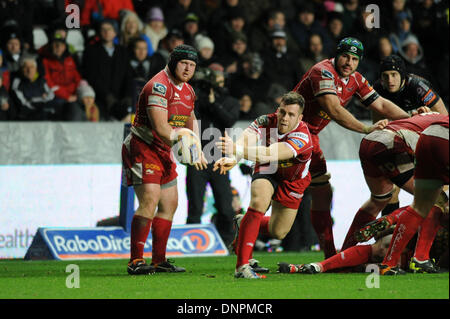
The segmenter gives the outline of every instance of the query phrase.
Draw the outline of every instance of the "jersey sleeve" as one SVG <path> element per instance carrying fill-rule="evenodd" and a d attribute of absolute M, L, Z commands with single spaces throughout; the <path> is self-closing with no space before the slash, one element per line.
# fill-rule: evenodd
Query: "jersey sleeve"
<path fill-rule="evenodd" d="M 370 84 L 367 79 L 366 79 L 360 75 L 361 77 L 360 81 L 358 81 L 359 85 L 356 94 L 359 96 L 361 103 L 367 107 L 380 97 L 380 96 L 377 92 Z"/>
<path fill-rule="evenodd" d="M 284 142 L 293 152 L 295 158 L 303 152 L 309 149 L 311 144 L 310 140 L 310 135 L 304 132 L 291 132 L 287 137 L 286 141 Z"/>
<path fill-rule="evenodd" d="M 326 68 L 315 66 L 311 71 L 309 78 L 310 78 L 311 86 L 313 93 L 315 97 L 326 94 L 332 94 L 337 95 L 334 75 L 331 71 Z"/>
<path fill-rule="evenodd" d="M 423 106 L 432 107 L 437 103 L 440 97 L 439 96 L 431 87 L 431 86 L 430 82 L 422 78 L 418 78 L 417 81 L 417 92 L 419 101 Z"/>
<path fill-rule="evenodd" d="M 145 99 L 146 97 L 146 107 L 157 108 L 159 108 L 167 110 L 168 104 L 168 96 L 169 94 L 168 89 L 166 84 L 159 82 L 153 82 L 147 89 Z"/>
<path fill-rule="evenodd" d="M 262 136 L 262 132 L 261 129 L 268 126 L 270 122 L 270 120 L 269 115 L 261 115 L 252 122 L 247 129 L 256 134 L 260 137 Z"/>

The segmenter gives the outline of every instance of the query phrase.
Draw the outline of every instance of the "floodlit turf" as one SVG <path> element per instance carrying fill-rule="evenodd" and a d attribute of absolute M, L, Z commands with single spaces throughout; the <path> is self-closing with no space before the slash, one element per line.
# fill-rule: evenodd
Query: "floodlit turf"
<path fill-rule="evenodd" d="M 276 274 L 277 261 L 300 263 L 322 260 L 322 252 L 313 253 L 258 253 L 254 256 L 265 266 L 269 267 L 271 271 L 264 280 L 255 280 L 235 279 L 233 275 L 236 256 L 222 257 L 175 258 L 175 263 L 188 269 L 187 273 L 161 273 L 143 276 L 129 276 L 126 272 L 126 260 L 74 261 L 42 261 L 0 260 L 0 299 L 6 299 L 92 299 L 130 299 L 296 299 L 449 299 L 449 273 L 435 274 L 408 274 L 404 276 L 380 277 L 379 288 L 367 288 L 366 281 L 368 274 L 360 273 L 337 273 L 310 275 L 298 274 Z M 66 281 L 73 284 L 65 267 L 70 264 L 78 265 L 80 273 L 79 288 L 66 288 Z"/>

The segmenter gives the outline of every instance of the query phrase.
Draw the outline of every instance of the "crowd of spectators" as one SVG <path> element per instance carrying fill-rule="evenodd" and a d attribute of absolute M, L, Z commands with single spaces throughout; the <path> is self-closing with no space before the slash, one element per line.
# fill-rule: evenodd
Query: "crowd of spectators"
<path fill-rule="evenodd" d="M 408 71 L 427 78 L 440 94 L 447 106 L 449 101 L 448 62 L 448 0 L 391 0 L 387 1 L 339 0 L 165 0 L 0 0 L 0 120 L 103 121 L 130 121 L 139 92 L 143 85 L 166 65 L 169 53 L 178 45 L 184 43 L 192 45 L 198 49 L 200 54 L 199 67 L 223 72 L 229 94 L 240 101 L 240 119 L 251 120 L 263 113 L 274 112 L 278 96 L 292 89 L 310 67 L 323 59 L 333 57 L 336 43 L 345 36 L 352 36 L 361 40 L 365 47 L 365 55 L 358 68 L 371 83 L 379 76 L 378 65 L 381 58 L 394 53 L 400 55 L 405 61 Z M 364 118 L 368 114 L 355 102 L 350 106 L 357 117 Z M 379 11 L 365 10 L 368 4 L 378 4 Z M 67 22 L 79 19 L 79 28 L 72 28 Z M 71 4 L 77 5 L 80 12 L 65 9 Z"/>

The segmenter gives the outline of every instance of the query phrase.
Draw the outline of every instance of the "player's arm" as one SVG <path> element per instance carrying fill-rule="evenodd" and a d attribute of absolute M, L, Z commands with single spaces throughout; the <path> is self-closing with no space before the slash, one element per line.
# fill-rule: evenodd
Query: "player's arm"
<path fill-rule="evenodd" d="M 378 113 L 378 116 L 382 118 L 386 118 L 391 120 L 395 120 L 402 119 L 410 117 L 407 112 L 402 109 L 398 106 L 389 100 L 380 96 L 367 106 L 375 113 Z"/>
<path fill-rule="evenodd" d="M 361 133 L 367 134 L 371 132 L 376 129 L 380 129 L 384 128 L 387 124 L 387 122 L 381 121 L 371 126 L 368 126 L 363 123 L 359 121 L 347 110 L 341 106 L 339 99 L 335 94 L 324 94 L 316 97 L 317 101 L 322 109 L 328 114 L 331 119 L 335 121 L 340 125 L 350 130 Z"/>
<path fill-rule="evenodd" d="M 147 114 L 152 126 L 158 135 L 162 140 L 166 144 L 171 147 L 176 140 L 176 135 L 175 131 L 168 122 L 167 115 L 167 109 L 162 108 L 158 107 L 147 107 Z"/>
<path fill-rule="evenodd" d="M 446 108 L 444 103 L 443 102 L 442 98 L 439 98 L 439 99 L 434 106 L 431 107 L 431 111 L 437 112 L 444 115 L 448 115 L 448 112 Z"/>

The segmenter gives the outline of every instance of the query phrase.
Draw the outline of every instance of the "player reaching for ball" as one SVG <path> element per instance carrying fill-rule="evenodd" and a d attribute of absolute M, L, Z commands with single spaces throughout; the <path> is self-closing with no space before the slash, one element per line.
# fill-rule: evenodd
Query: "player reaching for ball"
<path fill-rule="evenodd" d="M 276 112 L 271 114 L 258 117 L 243 133 L 235 143 L 226 133 L 216 145 L 229 157 L 220 158 L 214 165 L 214 171 L 218 170 L 221 174 L 225 173 L 237 164 L 241 158 L 256 162 L 251 185 L 251 200 L 247 211 L 239 224 L 235 249 L 237 260 L 235 278 L 259 279 L 264 277 L 256 272 L 248 263 L 252 256 L 254 244 L 260 232 L 275 238 L 282 239 L 289 232 L 294 221 L 305 190 L 308 186 L 311 179 L 308 168 L 313 147 L 310 133 L 305 123 L 302 122 L 302 114 L 304 107 L 304 100 L 302 96 L 294 92 L 284 94 Z M 272 212 L 270 217 L 264 215 L 272 204 Z M 263 146 L 256 146 L 259 140 L 263 142 Z"/>
<path fill-rule="evenodd" d="M 347 129 L 357 132 L 367 134 L 377 129 L 383 129 L 387 124 L 388 120 L 381 120 L 370 126 L 367 126 L 356 119 L 345 107 L 354 95 L 358 97 L 363 105 L 375 111 L 388 119 L 394 120 L 410 117 L 407 113 L 390 101 L 382 97 L 373 89 L 365 78 L 356 70 L 360 61 L 363 57 L 364 48 L 361 42 L 354 38 L 344 38 L 338 44 L 335 57 L 321 61 L 308 70 L 294 89 L 305 98 L 305 108 L 303 120 L 308 126 L 311 133 L 314 147 L 310 168 L 312 179 L 310 188 L 312 197 L 311 212 L 311 218 L 312 224 L 318 236 L 320 246 L 327 258 L 336 254 L 332 229 L 332 221 L 330 212 L 332 199 L 332 189 L 329 181 L 331 176 L 327 171 L 326 160 L 320 147 L 318 134 L 332 119 Z"/>
<path fill-rule="evenodd" d="M 136 115 L 129 134 L 124 141 L 122 149 L 122 159 L 126 174 L 128 186 L 133 186 L 138 200 L 139 206 L 133 217 L 131 225 L 130 258 L 127 269 L 129 275 L 147 274 L 155 272 L 184 272 L 185 268 L 177 267 L 166 260 L 166 247 L 171 229 L 173 217 L 178 204 L 177 180 L 176 165 L 171 148 L 182 136 L 193 136 L 186 128 L 191 129 L 198 137 L 198 129 L 194 112 L 195 94 L 191 86 L 187 83 L 194 75 L 198 59 L 197 51 L 193 47 L 186 45 L 179 45 L 171 52 L 167 66 L 157 74 L 145 85 L 140 94 L 136 111 Z M 144 246 L 151 228 L 152 234 L 152 262 L 149 266 L 143 258 Z M 207 162 L 200 149 L 198 159 L 193 165 L 200 170 L 206 168 Z"/>

